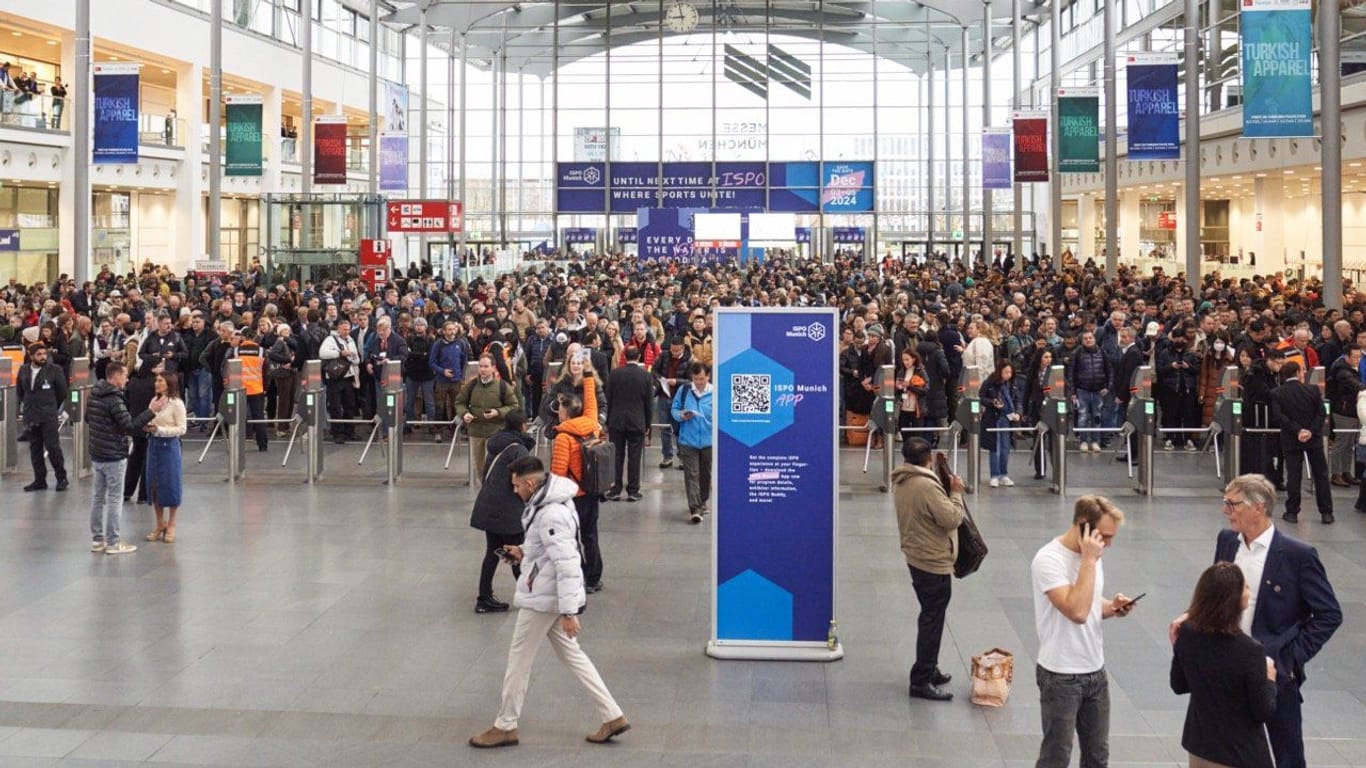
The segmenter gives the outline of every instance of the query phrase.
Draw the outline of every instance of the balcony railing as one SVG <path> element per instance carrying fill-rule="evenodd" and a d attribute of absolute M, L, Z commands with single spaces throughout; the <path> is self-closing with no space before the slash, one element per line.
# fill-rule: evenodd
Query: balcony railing
<path fill-rule="evenodd" d="M 0 92 L 0 126 L 15 126 L 32 129 L 53 131 L 68 130 L 70 117 L 63 114 L 65 110 L 70 104 L 70 98 L 55 98 L 47 94 L 22 94 L 17 91 L 4 90 Z"/>

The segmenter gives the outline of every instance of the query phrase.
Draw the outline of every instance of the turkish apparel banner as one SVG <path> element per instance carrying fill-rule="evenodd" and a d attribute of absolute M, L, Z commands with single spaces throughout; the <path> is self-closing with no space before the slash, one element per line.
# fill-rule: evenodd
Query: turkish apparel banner
<path fill-rule="evenodd" d="M 102 164 L 136 163 L 138 159 L 139 87 L 139 65 L 131 63 L 103 63 L 93 65 L 94 99 L 92 163 Z"/>
<path fill-rule="evenodd" d="M 384 191 L 393 191 L 406 192 L 409 186 L 408 175 L 409 166 L 408 161 L 409 139 L 406 133 L 382 132 L 379 136 L 379 190 Z"/>
<path fill-rule="evenodd" d="M 1126 55 L 1127 103 L 1128 122 L 1127 155 L 1128 160 L 1155 160 L 1180 159 L 1178 80 L 1178 55 L 1173 52 L 1159 53 L 1135 53 Z"/>
<path fill-rule="evenodd" d="M 226 141 L 224 173 L 228 176 L 261 176 L 263 172 L 262 152 L 263 148 L 263 101 L 261 96 L 228 96 L 226 100 Z"/>
<path fill-rule="evenodd" d="M 1014 113 L 1013 124 L 1014 152 L 1015 156 L 1014 181 L 1022 183 L 1037 182 L 1045 182 L 1049 181 L 1048 142 L 1048 113 L 1044 111 L 1022 111 Z"/>
<path fill-rule="evenodd" d="M 1243 137 L 1306 137 L 1314 134 L 1311 94 L 1311 0 L 1242 0 L 1240 14 L 1243 90 Z"/>
<path fill-rule="evenodd" d="M 347 180 L 346 155 L 347 151 L 347 120 L 345 116 L 323 116 L 315 119 L 314 128 L 314 184 L 345 184 Z"/>
<path fill-rule="evenodd" d="M 838 317 L 835 309 L 721 308 L 715 314 L 716 373 L 711 395 L 698 395 L 690 385 L 675 395 L 675 409 L 695 414 L 682 428 L 713 433 L 712 465 L 715 488 L 713 631 L 707 654 L 720 658 L 831 660 L 844 654 L 836 641 L 826 645 L 836 626 L 836 537 L 838 529 L 837 374 Z"/>
<path fill-rule="evenodd" d="M 1011 189 L 1012 185 L 1010 155 L 1011 132 L 1010 128 L 985 127 L 982 134 L 982 189 L 999 190 Z"/>
<path fill-rule="evenodd" d="M 1099 171 L 1099 89 L 1092 87 L 1082 88 L 1061 88 L 1057 90 L 1060 140 L 1058 168 L 1060 173 L 1094 173 Z"/>

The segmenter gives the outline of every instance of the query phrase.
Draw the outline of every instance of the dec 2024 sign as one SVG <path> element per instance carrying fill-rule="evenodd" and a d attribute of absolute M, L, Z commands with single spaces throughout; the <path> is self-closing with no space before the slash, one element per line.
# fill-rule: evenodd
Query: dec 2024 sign
<path fill-rule="evenodd" d="M 832 310 L 771 311 L 736 309 L 719 311 L 716 318 L 716 505 L 716 641 L 824 643 L 834 612 L 834 540 L 836 524 L 836 316 Z"/>

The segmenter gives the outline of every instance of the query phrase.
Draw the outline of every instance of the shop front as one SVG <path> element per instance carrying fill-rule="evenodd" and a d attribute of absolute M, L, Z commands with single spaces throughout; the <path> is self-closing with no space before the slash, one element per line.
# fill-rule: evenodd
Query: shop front
<path fill-rule="evenodd" d="M 45 187 L 8 186 L 0 189 L 0 282 L 7 283 L 11 278 L 26 286 L 41 282 L 52 283 L 58 276 L 58 194 L 55 188 Z"/>

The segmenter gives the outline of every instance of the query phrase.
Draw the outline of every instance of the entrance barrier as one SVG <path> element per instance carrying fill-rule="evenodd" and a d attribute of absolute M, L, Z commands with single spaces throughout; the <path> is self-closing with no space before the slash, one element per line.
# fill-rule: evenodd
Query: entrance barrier
<path fill-rule="evenodd" d="M 17 378 L 20 365 L 9 357 L 0 355 L 0 475 L 16 472 L 18 459 L 18 445 L 17 440 L 19 432 Z"/>
<path fill-rule="evenodd" d="M 73 358 L 68 407 L 69 417 L 72 424 L 73 446 L 73 467 L 76 478 L 90 477 L 92 473 L 91 458 L 86 415 L 89 393 L 93 383 L 89 357 Z"/>
<path fill-rule="evenodd" d="M 1043 406 L 1040 416 L 1038 449 L 1042 457 L 1046 450 L 1050 455 L 1051 467 L 1050 490 L 1060 495 L 1066 494 L 1066 445 L 1071 427 L 1066 388 L 1064 365 L 1054 365 L 1049 370 Z"/>
<path fill-rule="evenodd" d="M 954 421 L 959 426 L 959 430 L 966 433 L 967 445 L 965 488 L 968 493 L 977 493 L 980 470 L 980 448 L 981 418 L 980 389 L 982 382 L 982 373 L 976 366 L 964 368 L 960 376 L 958 401 Z M 957 441 L 955 441 L 955 460 Z"/>
<path fill-rule="evenodd" d="M 1126 416 L 1126 421 L 1132 432 L 1138 435 L 1138 484 L 1135 489 L 1140 494 L 1151 496 L 1153 485 L 1153 453 L 1160 415 L 1160 409 L 1153 396 L 1154 372 L 1151 366 L 1141 366 L 1134 373 L 1130 388 L 1131 397 Z"/>

